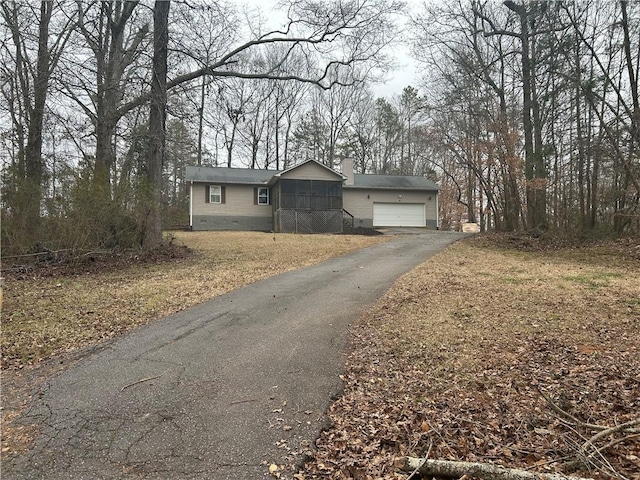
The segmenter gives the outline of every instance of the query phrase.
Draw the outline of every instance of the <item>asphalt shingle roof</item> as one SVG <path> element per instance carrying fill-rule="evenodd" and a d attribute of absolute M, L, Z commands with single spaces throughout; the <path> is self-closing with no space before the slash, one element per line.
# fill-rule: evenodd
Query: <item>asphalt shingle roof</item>
<path fill-rule="evenodd" d="M 392 189 L 417 190 L 438 190 L 439 188 L 437 184 L 423 176 L 380 175 L 366 174 L 354 174 L 354 186 L 344 186 L 347 188 L 369 188 Z"/>
<path fill-rule="evenodd" d="M 238 168 L 216 167 L 186 166 L 186 180 L 196 182 L 212 182 L 226 184 L 267 184 L 278 171 L 274 170 L 265 170 Z"/>
<path fill-rule="evenodd" d="M 282 172 L 282 170 L 264 170 L 240 168 L 186 166 L 186 180 L 196 182 L 231 184 L 266 185 L 272 180 L 274 175 Z M 437 184 L 423 176 L 377 175 L 367 174 L 354 174 L 354 186 L 344 185 L 345 188 L 398 189 L 407 190 L 424 190 L 431 191 L 440 189 Z"/>

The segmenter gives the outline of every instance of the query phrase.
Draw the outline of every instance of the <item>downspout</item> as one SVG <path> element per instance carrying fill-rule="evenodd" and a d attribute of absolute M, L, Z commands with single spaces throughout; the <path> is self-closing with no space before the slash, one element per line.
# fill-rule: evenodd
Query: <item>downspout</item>
<path fill-rule="evenodd" d="M 193 228 L 193 183 L 192 181 L 188 183 L 190 183 L 189 190 L 189 211 L 190 229 L 192 232 Z"/>
<path fill-rule="evenodd" d="M 436 230 L 439 230 L 440 226 L 439 219 L 439 191 L 437 191 L 435 192 L 435 196 L 436 212 L 435 210 L 436 216 Z"/>

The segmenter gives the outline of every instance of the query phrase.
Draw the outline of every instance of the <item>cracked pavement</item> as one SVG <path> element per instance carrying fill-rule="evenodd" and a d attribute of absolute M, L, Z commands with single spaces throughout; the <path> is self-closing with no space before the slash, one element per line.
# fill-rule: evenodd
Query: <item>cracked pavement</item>
<path fill-rule="evenodd" d="M 391 286 L 394 280 L 463 235 L 449 232 L 421 231 L 417 234 L 396 236 L 389 242 L 249 285 L 148 325 L 95 349 L 71 367 L 42 384 L 20 420 L 21 424 L 38 426 L 39 434 L 28 451 L 3 461 L 2 479 L 101 479 L 124 478 L 166 479 L 270 479 L 268 464 L 289 465 L 303 461 L 326 422 L 325 411 L 342 388 L 339 376 L 348 339 L 348 327 Z"/>

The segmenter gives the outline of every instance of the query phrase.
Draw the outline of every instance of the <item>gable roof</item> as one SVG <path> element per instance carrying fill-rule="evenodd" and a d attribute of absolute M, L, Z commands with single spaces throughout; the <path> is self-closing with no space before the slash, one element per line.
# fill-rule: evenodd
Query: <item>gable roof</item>
<path fill-rule="evenodd" d="M 420 190 L 435 191 L 439 190 L 438 185 L 424 176 L 387 175 L 361 174 L 354 174 L 354 185 L 348 186 L 345 185 L 344 188 L 362 188 L 385 189 Z"/>
<path fill-rule="evenodd" d="M 308 159 L 308 160 L 293 166 L 285 170 L 277 172 L 274 176 L 279 177 L 286 174 L 291 171 L 299 168 L 307 164 L 311 163 L 316 165 L 345 180 L 347 177 L 341 173 L 336 171 L 325 165 L 317 161 L 312 159 Z"/>

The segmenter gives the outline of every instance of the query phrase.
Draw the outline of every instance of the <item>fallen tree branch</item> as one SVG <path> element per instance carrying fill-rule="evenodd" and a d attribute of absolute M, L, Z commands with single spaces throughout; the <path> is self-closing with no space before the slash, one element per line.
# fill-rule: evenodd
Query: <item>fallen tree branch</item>
<path fill-rule="evenodd" d="M 632 428 L 636 425 L 640 424 L 640 419 L 636 419 L 621 425 L 612 427 L 588 423 L 582 421 L 564 410 L 554 403 L 553 400 L 546 395 L 537 387 L 538 391 L 548 404 L 555 412 L 569 420 L 575 425 L 578 425 L 587 428 L 601 431 L 601 433 L 593 437 L 592 440 L 620 431 L 633 434 L 640 433 L 640 429 Z"/>
<path fill-rule="evenodd" d="M 575 451 L 571 461 L 561 464 L 563 470 L 573 471 L 578 468 L 587 466 L 590 470 L 594 469 L 614 478 L 619 478 L 623 480 L 627 480 L 626 478 L 618 474 L 609 461 L 600 451 L 595 450 L 589 455 L 585 455 L 583 448 L 580 443 L 567 436 L 565 440 L 568 445 L 572 446 Z M 586 442 L 590 441 L 586 437 L 571 425 L 567 424 L 569 429 Z"/>
<path fill-rule="evenodd" d="M 166 371 L 158 375 L 141 379 L 134 382 L 126 385 L 121 388 L 121 392 L 128 388 L 138 384 L 156 379 L 160 378 L 161 377 L 170 370 L 166 370 Z"/>
<path fill-rule="evenodd" d="M 597 430 L 604 430 L 609 427 L 593 424 L 585 423 L 561 408 L 556 404 L 546 395 L 542 392 L 540 388 L 536 388 L 540 394 L 554 411 L 560 415 L 570 420 L 574 425 L 578 425 L 592 429 Z"/>
<path fill-rule="evenodd" d="M 614 439 L 605 445 L 600 447 L 594 443 L 615 433 L 622 432 L 626 432 L 630 430 L 638 430 L 632 428 L 640 423 L 640 418 L 638 418 L 619 425 L 602 430 L 585 441 L 579 448 L 577 460 L 568 464 L 571 468 L 582 463 L 588 463 L 595 466 L 599 469 L 601 468 L 594 462 L 595 458 L 599 456 L 605 465 L 611 471 L 604 471 L 604 473 L 620 478 L 627 478 L 618 474 L 603 454 L 607 449 L 615 445 L 638 437 L 640 434 L 633 433 L 621 438 Z M 591 448 L 591 452 L 587 451 Z"/>
<path fill-rule="evenodd" d="M 422 458 L 410 457 L 401 457 L 396 460 L 396 466 L 404 471 L 410 472 L 416 469 L 421 475 L 430 476 L 437 476 L 451 478 L 459 478 L 466 475 L 485 480 L 593 480 L 590 479 L 568 476 L 561 474 L 536 473 L 524 470 L 504 467 L 496 464 L 473 462 L 464 462 L 441 460 L 431 460 Z"/>
<path fill-rule="evenodd" d="M 416 467 L 406 480 L 411 480 L 419 471 L 421 467 L 427 460 L 430 454 L 432 447 L 433 443 L 431 440 L 429 447 L 429 448 L 423 460 L 424 460 L 420 465 L 416 466 Z"/>
<path fill-rule="evenodd" d="M 614 433 L 621 432 L 626 432 L 631 431 L 633 435 L 638 432 L 631 428 L 640 424 L 640 417 L 616 426 L 607 428 L 601 431 L 589 439 L 583 444 L 582 448 L 584 449 L 593 444 L 598 440 L 606 437 Z"/>
<path fill-rule="evenodd" d="M 637 434 L 631 434 L 627 436 L 615 439 L 603 446 L 598 448 L 598 452 L 602 452 L 620 443 L 624 443 L 625 442 L 633 439 L 640 438 L 640 434 L 636 433 Z M 590 456 L 592 455 L 591 453 Z"/>

